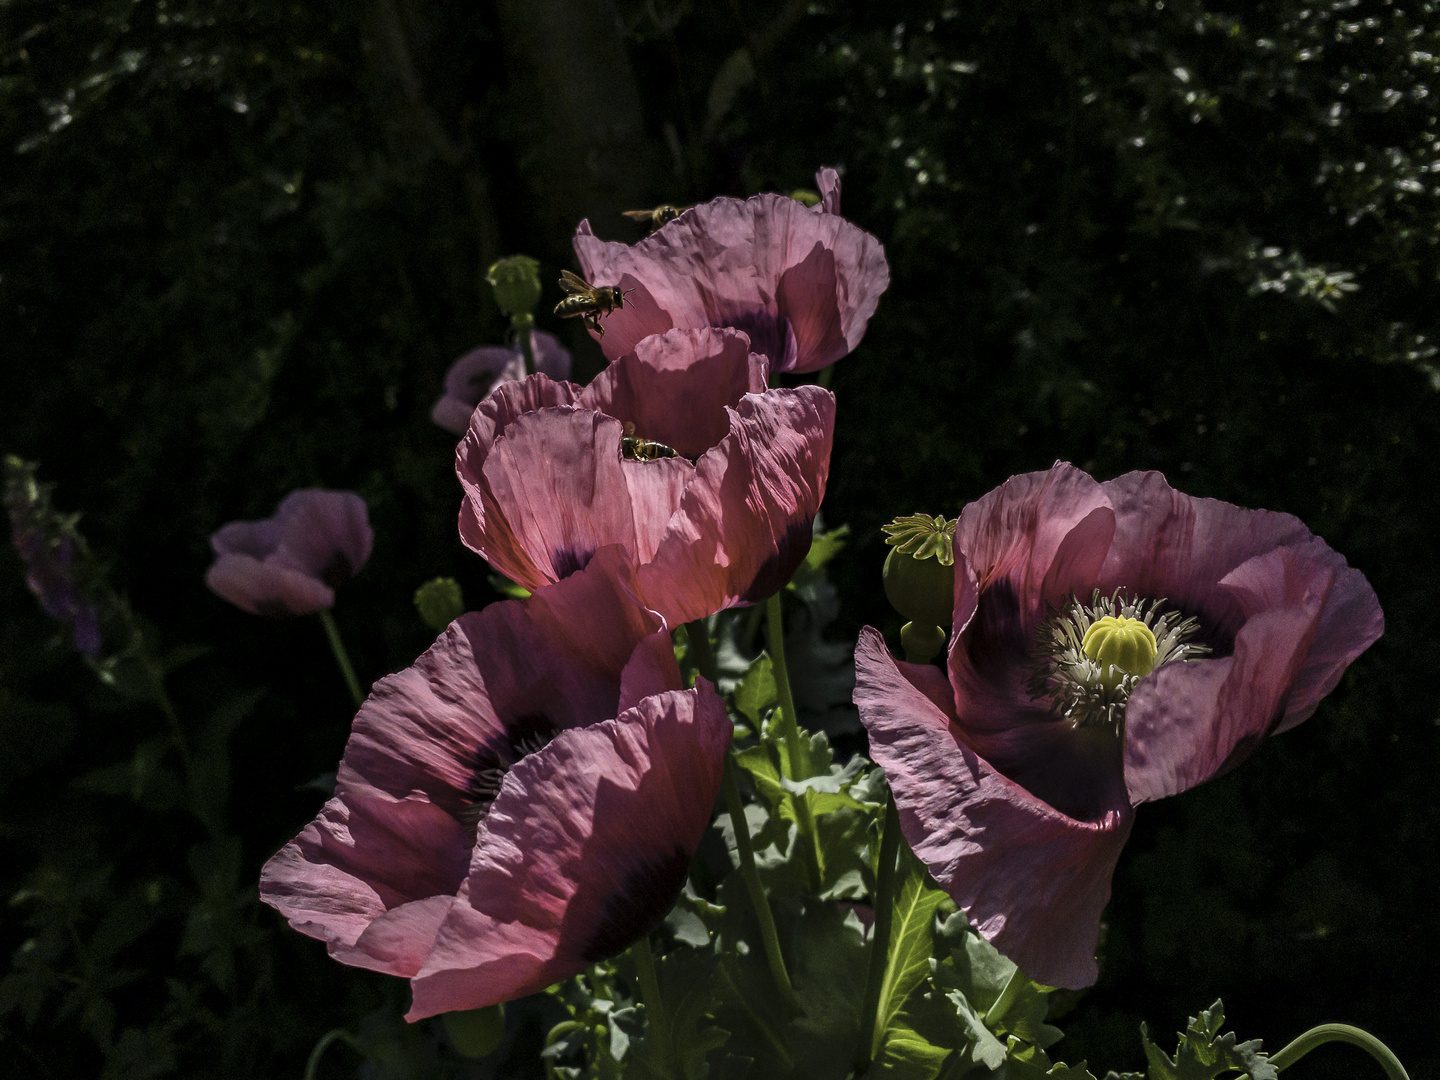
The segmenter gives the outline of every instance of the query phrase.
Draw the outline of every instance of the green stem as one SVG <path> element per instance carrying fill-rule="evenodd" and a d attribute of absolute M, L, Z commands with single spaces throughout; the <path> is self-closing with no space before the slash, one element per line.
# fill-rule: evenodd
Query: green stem
<path fill-rule="evenodd" d="M 319 1063 L 326 1050 L 335 1042 L 341 1041 L 350 1046 L 364 1057 L 368 1058 L 366 1052 L 353 1036 L 343 1029 L 336 1028 L 326 1033 L 316 1044 L 309 1057 L 304 1074 L 304 1080 L 315 1080 Z"/>
<path fill-rule="evenodd" d="M 357 707 L 363 704 L 364 696 L 333 617 L 328 609 L 321 609 L 319 615 L 335 658 Z"/>
<path fill-rule="evenodd" d="M 819 373 L 817 380 L 817 384 L 823 389 L 829 389 L 833 375 L 834 369 L 833 364 L 822 369 Z"/>
<path fill-rule="evenodd" d="M 1268 1059 L 1277 1070 L 1284 1070 L 1314 1049 L 1328 1042 L 1345 1042 L 1363 1049 L 1379 1062 L 1390 1080 L 1409 1080 L 1408 1074 L 1394 1053 L 1378 1039 L 1361 1029 L 1350 1025 L 1333 1023 L 1317 1026 L 1304 1033 Z"/>
<path fill-rule="evenodd" d="M 512 316 L 512 328 L 516 331 L 524 363 L 526 377 L 535 374 L 537 367 L 533 349 L 532 330 L 534 323 L 534 316 L 527 314 Z"/>
<path fill-rule="evenodd" d="M 792 986 L 780 947 L 772 912 L 756 864 L 746 816 L 736 777 L 733 751 L 727 751 L 722 778 L 722 792 L 735 836 L 739 868 L 759 924 L 763 948 L 772 978 L 780 991 L 782 999 L 795 1015 L 803 1014 L 803 1010 Z"/>
<path fill-rule="evenodd" d="M 779 944 L 777 930 L 756 863 L 737 778 L 733 747 L 726 752 L 722 778 L 722 793 L 734 832 L 740 873 L 745 884 L 759 925 L 763 948 L 771 975 L 783 999 L 796 1016 L 804 1012 L 793 989 Z M 718 672 L 706 622 L 701 619 L 686 624 L 686 636 L 699 673 L 712 682 L 717 682 Z"/>
<path fill-rule="evenodd" d="M 779 703 L 788 721 L 784 729 L 788 755 L 792 762 L 797 762 L 806 756 L 789 678 L 784 641 L 783 616 L 781 593 L 777 592 L 766 603 L 767 628 Z M 819 838 L 809 806 L 801 797 L 794 800 L 798 829 L 812 841 L 806 850 L 808 867 L 812 888 L 818 892 L 822 884 L 823 853 L 819 845 Z M 792 782 L 802 777 L 789 776 Z"/>
<path fill-rule="evenodd" d="M 654 958 L 647 932 L 632 945 L 630 951 L 636 966 L 641 999 L 645 1007 L 649 1032 L 657 1051 L 657 1057 L 668 1065 L 672 1056 L 669 1044 L 669 1027 L 664 1004 L 660 991 Z"/>
<path fill-rule="evenodd" d="M 714 653 L 709 637 L 709 630 L 705 620 L 701 619 L 686 624 L 685 629 L 690 652 L 695 662 L 698 673 L 714 684 L 718 684 L 718 670 Z"/>
<path fill-rule="evenodd" d="M 879 1011 L 879 1000 L 888 963 L 888 947 L 893 917 L 893 894 L 900 835 L 898 812 L 892 795 L 888 795 L 878 865 L 876 894 L 874 898 L 875 922 L 861 1014 L 861 1038 L 856 1050 L 854 1072 L 858 1076 L 864 1073 L 879 1052 L 884 1033 Z"/>

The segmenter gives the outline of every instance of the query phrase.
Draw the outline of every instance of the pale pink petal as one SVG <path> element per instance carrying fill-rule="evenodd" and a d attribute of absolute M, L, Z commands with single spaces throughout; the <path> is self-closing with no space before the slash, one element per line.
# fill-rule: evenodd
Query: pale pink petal
<path fill-rule="evenodd" d="M 695 207 L 635 245 L 606 243 L 593 236 L 587 223 L 582 223 L 573 242 L 586 277 L 597 285 L 615 285 L 636 290 L 630 297 L 635 307 L 605 317 L 601 347 L 612 361 L 633 350 L 644 336 L 671 328 L 736 327 L 750 336 L 752 350 L 767 357 L 773 370 L 811 371 L 824 366 L 859 343 L 890 277 L 879 241 L 833 213 L 815 213 L 785 195 L 761 194 L 746 200 L 719 198 Z M 787 280 L 786 273 L 806 264 Z"/>
<path fill-rule="evenodd" d="M 840 211 L 841 179 L 836 169 L 829 167 L 823 167 L 816 172 L 817 189 L 821 195 L 821 202 L 811 209 L 815 212 L 821 212 L 839 215 Z"/>
<path fill-rule="evenodd" d="M 355 789 L 329 801 L 315 820 L 264 865 L 260 881 L 261 900 L 280 911 L 295 930 L 326 941 L 332 954 L 350 964 L 407 976 L 417 971 L 438 926 L 437 904 L 424 902 L 438 896 L 450 900 L 465 877 L 470 851 L 470 835 L 451 815 L 418 794 L 398 800 L 366 789 Z M 394 927 L 407 926 L 422 938 L 405 947 L 377 935 L 375 952 L 358 944 L 367 929 L 389 913 Z"/>
<path fill-rule="evenodd" d="M 515 764 L 480 829 L 466 886 L 442 925 L 429 960 L 412 982 L 415 996 L 409 1019 L 492 1004 L 539 990 L 625 948 L 660 920 L 679 894 L 692 856 L 709 822 L 732 729 L 722 703 L 708 682 L 694 689 L 653 695 L 612 721 L 560 733 L 547 747 Z"/>
<path fill-rule="evenodd" d="M 365 501 L 352 492 L 302 488 L 291 493 L 279 505 L 276 515 L 280 528 L 280 541 L 273 558 L 304 572 L 337 589 L 349 582 L 368 560 L 374 542 Z"/>
<path fill-rule="evenodd" d="M 734 407 L 747 392 L 764 392 L 768 374 L 764 358 L 751 353 L 747 336 L 734 329 L 705 328 L 673 331 L 643 339 L 634 350 L 614 362 L 580 393 L 577 403 L 634 425 L 637 435 L 669 446 L 685 457 L 696 459 L 728 433 L 729 423 L 726 407 Z"/>
<path fill-rule="evenodd" d="M 1101 485 L 1116 512 L 1116 536 L 1098 584 L 1104 592 L 1123 586 L 1130 595 L 1169 599 L 1169 606 L 1201 618 L 1207 645 L 1223 645 L 1238 629 L 1242 613 L 1230 594 L 1218 588 L 1220 580 L 1248 559 L 1283 545 L 1305 545 L 1313 536 L 1300 520 L 1288 514 L 1242 508 L 1219 500 L 1194 498 L 1171 488 L 1159 472 L 1131 472 Z"/>
<path fill-rule="evenodd" d="M 213 592 L 251 614 L 278 616 L 311 614 L 334 606 L 334 594 L 332 589 L 312 576 L 283 564 L 271 561 L 263 562 L 248 555 L 226 554 L 218 557 L 208 570 L 205 579 L 207 585 Z"/>
<path fill-rule="evenodd" d="M 1125 718 L 1125 776 L 1131 800 L 1136 803 L 1178 794 L 1243 762 L 1266 735 L 1273 732 L 1286 711 L 1290 691 L 1306 667 L 1326 607 L 1345 563 L 1319 542 L 1304 548 L 1281 547 L 1247 560 L 1224 578 L 1219 587 L 1233 599 L 1243 621 L 1229 657 L 1168 665 L 1140 683 L 1130 697 Z M 1378 634 L 1378 626 L 1364 624 L 1329 633 L 1332 648 L 1358 655 Z M 1338 609 L 1354 601 L 1341 595 Z"/>
<path fill-rule="evenodd" d="M 731 607 L 761 601 L 783 587 L 810 548 L 814 517 L 824 496 L 834 424 L 834 396 L 816 386 L 746 395 L 732 413 L 731 434 L 703 456 L 653 560 L 639 569 L 638 580 L 644 600 L 673 626 Z"/>
<path fill-rule="evenodd" d="M 478 472 L 464 472 L 467 510 L 479 504 L 484 510 L 461 516 L 461 539 L 502 574 L 533 590 L 562 579 L 584 567 L 599 547 L 615 543 L 634 555 L 637 546 L 631 501 L 620 455 L 621 423 L 593 411 L 564 407 L 542 409 L 515 417 L 489 447 Z"/>
<path fill-rule="evenodd" d="M 227 523 L 210 537 L 211 548 L 216 555 L 237 554 L 246 555 L 262 560 L 274 552 L 280 543 L 281 533 L 279 522 L 273 518 L 257 521 L 239 521 Z"/>
<path fill-rule="evenodd" d="M 463 355 L 452 364 L 446 375 L 444 392 L 432 408 L 431 419 L 437 425 L 458 435 L 464 435 L 475 407 L 498 386 L 509 381 L 523 381 L 526 377 L 523 356 L 517 346 L 483 346 Z M 553 335 L 543 331 L 532 331 L 532 345 L 537 371 L 554 380 L 569 379 L 572 363 L 570 354 Z"/>
<path fill-rule="evenodd" d="M 684 492 L 694 478 L 695 468 L 690 461 L 678 457 L 653 460 L 621 460 L 621 467 L 629 493 L 635 538 L 634 555 L 638 564 L 650 561 L 667 533 L 673 516 L 678 509 Z"/>
<path fill-rule="evenodd" d="M 904 677 L 876 631 L 866 627 L 856 648 L 857 682 L 854 698 L 870 736 L 871 756 L 884 767 L 899 810 L 902 830 L 912 849 L 984 937 L 1041 984 L 1079 989 L 1094 982 L 1098 970 L 1094 958 L 1101 915 L 1109 897 L 1112 873 L 1133 819 L 1122 785 L 1113 781 L 1091 817 L 1081 820 L 1061 813 L 1004 776 L 965 744 L 938 703 Z"/>

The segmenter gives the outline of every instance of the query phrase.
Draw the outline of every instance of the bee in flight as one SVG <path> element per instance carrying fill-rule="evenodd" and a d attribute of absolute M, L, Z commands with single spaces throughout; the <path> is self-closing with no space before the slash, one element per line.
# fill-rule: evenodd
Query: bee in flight
<path fill-rule="evenodd" d="M 675 219 L 690 206 L 678 207 L 668 204 L 662 204 L 652 209 L 644 210 L 632 210 L 622 212 L 625 217 L 638 223 L 649 223 L 650 232 L 654 232 L 665 224 Z"/>
<path fill-rule="evenodd" d="M 559 285 L 567 295 L 555 307 L 554 314 L 563 318 L 582 317 L 588 328 L 603 336 L 604 330 L 600 323 L 600 317 L 626 304 L 625 293 L 617 286 L 594 286 L 579 276 L 567 270 L 562 270 Z"/>
<path fill-rule="evenodd" d="M 664 444 L 639 437 L 635 433 L 635 425 L 633 421 L 625 421 L 620 445 L 622 457 L 630 460 L 643 461 L 653 461 L 662 458 L 673 458 L 679 456 L 677 451 Z"/>

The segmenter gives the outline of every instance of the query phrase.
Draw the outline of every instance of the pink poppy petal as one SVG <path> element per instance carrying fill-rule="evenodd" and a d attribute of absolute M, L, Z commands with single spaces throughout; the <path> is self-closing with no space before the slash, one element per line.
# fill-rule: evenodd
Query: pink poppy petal
<path fill-rule="evenodd" d="M 301 571 L 277 562 L 263 562 L 248 555 L 225 554 L 216 559 L 206 573 L 205 582 L 213 592 L 249 613 L 274 617 L 310 614 L 332 607 L 334 603 L 334 591 L 322 582 Z"/>
<path fill-rule="evenodd" d="M 687 458 L 695 459 L 723 438 L 730 428 L 725 407 L 737 405 L 746 392 L 764 392 L 768 375 L 765 359 L 750 352 L 748 337 L 737 329 L 710 328 L 675 330 L 645 338 L 635 348 L 602 371 L 580 395 L 577 403 L 634 425 L 636 435 L 668 445 Z"/>
<path fill-rule="evenodd" d="M 835 397 L 816 386 L 747 395 L 732 413 L 731 434 L 698 461 L 694 477 L 653 560 L 637 571 L 641 594 L 673 626 L 731 607 L 760 601 L 782 588 L 811 546 L 813 518 L 824 496 L 834 424 Z"/>
<path fill-rule="evenodd" d="M 447 371 L 444 392 L 432 408 L 431 419 L 437 425 L 457 435 L 464 435 L 475 407 L 502 381 L 524 379 L 523 359 L 517 351 L 507 347 L 489 346 L 475 349 L 457 359 Z"/>
<path fill-rule="evenodd" d="M 853 349 L 844 332 L 835 253 L 817 240 L 809 254 L 796 265 L 787 269 L 780 275 L 776 293 L 777 306 L 788 317 L 790 338 L 781 370 L 810 371 L 829 366 Z"/>
<path fill-rule="evenodd" d="M 1288 514 L 1242 508 L 1219 500 L 1194 498 L 1169 487 L 1161 473 L 1131 472 L 1101 485 L 1117 514 L 1116 536 L 1098 587 L 1107 592 L 1122 586 L 1132 595 L 1168 599 L 1171 607 L 1202 617 L 1205 633 L 1218 645 L 1236 632 L 1241 614 L 1231 597 L 1217 586 L 1221 579 L 1246 560 L 1284 545 L 1304 545 L 1312 536 L 1300 520 Z"/>
<path fill-rule="evenodd" d="M 216 555 L 236 554 L 245 555 L 262 560 L 274 552 L 281 539 L 279 523 L 274 518 L 256 521 L 238 521 L 227 523 L 210 537 L 211 548 Z"/>
<path fill-rule="evenodd" d="M 1086 821 L 1067 817 L 1009 780 L 957 738 L 944 711 L 902 675 L 877 632 L 866 627 L 857 645 L 855 702 L 868 731 L 872 757 L 884 767 L 899 810 L 902 831 L 918 857 L 967 914 L 975 928 L 1034 979 L 1051 986 L 1078 988 L 1092 984 L 1099 973 L 1094 957 L 1101 914 L 1109 899 L 1112 872 L 1134 817 L 1121 791 L 1110 806 Z"/>
<path fill-rule="evenodd" d="M 1222 587 L 1234 597 L 1245 621 L 1237 635 L 1231 657 L 1168 665 L 1140 683 L 1130 697 L 1125 718 L 1125 776 L 1132 803 L 1152 800 L 1185 791 L 1243 761 L 1274 727 L 1284 711 L 1287 693 L 1304 666 L 1336 577 L 1336 567 L 1292 548 L 1282 547 L 1246 561 L 1223 580 Z"/>
<path fill-rule="evenodd" d="M 419 971 L 428 957 L 440 925 L 455 902 L 452 895 L 436 895 L 403 904 L 380 915 L 360 935 L 353 945 L 331 944 L 328 954 L 341 963 L 409 978 Z"/>
<path fill-rule="evenodd" d="M 273 557 L 336 588 L 343 586 L 357 574 L 368 559 L 374 543 L 365 501 L 352 492 L 302 488 L 288 495 L 277 508 L 276 519 L 280 523 L 281 539 Z"/>
<path fill-rule="evenodd" d="M 461 518 L 461 539 L 503 574 L 533 590 L 566 577 L 585 566 L 599 547 L 617 542 L 633 555 L 636 548 L 634 517 L 620 453 L 621 423 L 594 411 L 565 407 L 543 409 L 515 417 L 490 447 L 478 475 L 470 475 L 465 500 L 472 513 Z M 481 498 L 484 514 L 473 512 L 477 493 Z"/>
<path fill-rule="evenodd" d="M 650 561 L 667 533 L 672 518 L 679 506 L 684 493 L 694 476 L 695 466 L 683 458 L 666 458 L 652 461 L 622 460 L 621 467 L 629 493 L 635 539 L 635 558 L 638 564 Z"/>
<path fill-rule="evenodd" d="M 455 1009 L 480 1007 L 537 990 L 622 950 L 657 922 L 674 902 L 708 822 L 719 787 L 724 753 L 733 729 L 721 701 L 707 682 L 694 689 L 656 694 L 614 720 L 561 733 L 545 749 L 515 764 L 481 826 L 466 886 L 441 927 L 430 958 L 415 979 L 411 1019 Z"/>
<path fill-rule="evenodd" d="M 816 172 L 817 189 L 821 195 L 821 202 L 811 210 L 837 215 L 840 213 L 841 180 L 839 173 L 834 168 L 824 167 Z"/>
<path fill-rule="evenodd" d="M 623 712 L 638 705 L 642 699 L 664 691 L 682 689 L 684 685 L 676 657 L 674 644 L 667 629 L 662 629 L 643 639 L 627 662 L 621 676 L 618 712 Z"/>
<path fill-rule="evenodd" d="M 466 876 L 471 837 L 452 817 L 420 795 L 395 800 L 361 788 L 333 798 L 301 833 L 265 864 L 260 879 L 261 900 L 278 910 L 296 930 L 327 942 L 334 956 L 344 951 L 345 963 L 408 976 L 420 967 L 410 961 L 427 952 L 439 920 L 425 930 L 425 920 L 413 906 L 435 896 L 452 897 Z M 371 925 L 391 913 L 395 930 L 405 925 L 425 939 L 402 946 L 391 932 L 385 945 L 373 952 L 357 944 Z M 435 905 L 425 908 L 433 918 Z"/>

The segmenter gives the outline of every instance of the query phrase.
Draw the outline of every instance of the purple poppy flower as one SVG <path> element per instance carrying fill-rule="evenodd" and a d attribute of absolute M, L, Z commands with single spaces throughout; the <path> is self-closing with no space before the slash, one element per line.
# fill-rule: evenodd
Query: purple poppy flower
<path fill-rule="evenodd" d="M 230 522 L 210 537 L 216 558 L 206 574 L 206 585 L 214 592 L 252 614 L 275 616 L 310 614 L 334 606 L 334 590 L 350 581 L 370 556 L 373 538 L 364 501 L 355 493 L 304 488 L 286 496 L 271 519 Z"/>
<path fill-rule="evenodd" d="M 518 347 L 487 347 L 475 348 L 455 361 L 446 374 L 445 391 L 432 408 L 431 418 L 436 425 L 457 435 L 463 435 L 476 405 L 503 382 L 523 380 L 526 376 L 523 357 Z M 537 371 L 557 380 L 568 379 L 571 369 L 571 355 L 552 334 L 532 330 L 532 345 Z"/>
<path fill-rule="evenodd" d="M 593 236 L 587 220 L 579 226 L 573 243 L 586 278 L 596 285 L 617 286 L 627 291 L 627 305 L 603 317 L 600 346 L 611 361 L 632 352 L 642 339 L 674 328 L 733 327 L 747 332 L 753 349 L 767 358 L 773 371 L 811 372 L 834 363 L 858 345 L 890 279 L 882 245 L 875 238 L 839 216 L 839 175 L 828 169 L 816 174 L 823 201 L 812 209 L 786 196 L 765 193 L 745 200 L 721 197 L 690 209 L 635 245 L 604 242 Z"/>
<path fill-rule="evenodd" d="M 1347 668 L 1384 630 L 1378 601 L 1362 574 L 1290 516 L 1177 493 L 1156 473 L 1130 473 L 1103 484 L 1062 462 L 1048 471 L 1017 476 L 963 510 L 955 531 L 955 607 L 947 670 L 894 661 L 878 632 L 866 627 L 858 643 L 856 703 L 869 732 L 872 756 L 887 770 L 906 839 L 979 931 L 1039 982 L 1074 989 L 1097 978 L 1094 950 L 1114 868 L 1139 803 L 1181 792 L 1240 764 L 1265 736 L 1289 729 L 1309 717 Z"/>
<path fill-rule="evenodd" d="M 626 554 L 614 546 L 598 552 L 588 569 L 521 602 L 502 602 L 459 618 L 413 666 L 378 683 L 357 716 L 338 774 L 336 793 L 312 823 L 264 866 L 260 896 L 301 932 L 324 940 L 336 960 L 411 979 L 414 998 L 408 1019 L 489 1005 L 538 991 L 622 950 L 655 925 L 675 902 L 710 817 L 732 728 L 723 704 L 707 681 L 685 691 L 664 622 L 637 602 Z"/>
<path fill-rule="evenodd" d="M 768 390 L 766 363 L 737 329 L 673 330 L 644 340 L 584 388 L 539 376 L 502 386 L 477 408 L 457 452 L 457 472 L 466 493 L 459 524 L 462 540 L 506 576 L 532 590 L 568 577 L 607 544 L 620 544 L 635 565 L 641 598 L 673 626 L 731 607 L 763 600 L 784 585 L 810 547 L 813 520 L 825 490 L 834 422 L 834 396 L 819 387 Z"/>

